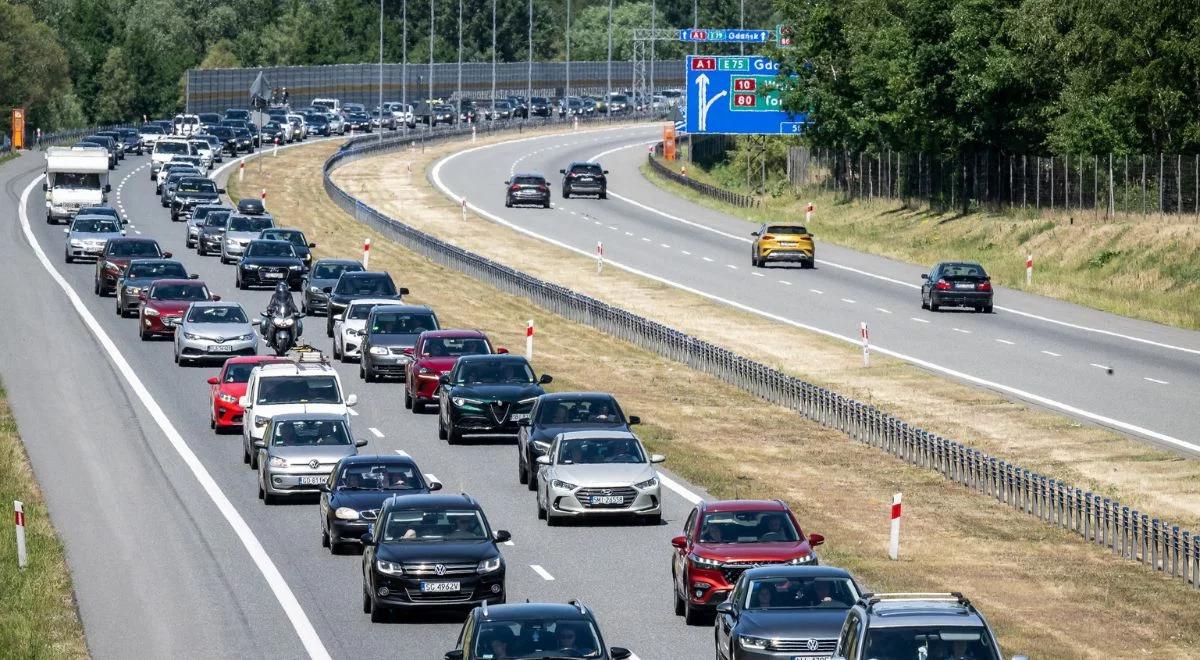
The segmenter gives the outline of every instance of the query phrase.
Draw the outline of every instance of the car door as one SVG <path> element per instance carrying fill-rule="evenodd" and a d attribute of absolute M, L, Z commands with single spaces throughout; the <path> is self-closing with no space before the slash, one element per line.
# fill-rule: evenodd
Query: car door
<path fill-rule="evenodd" d="M 525 463 L 529 456 L 528 449 L 530 436 L 533 431 L 534 420 L 539 419 L 539 411 L 542 404 L 542 399 L 540 396 L 534 403 L 530 411 L 528 423 L 518 427 L 518 451 L 519 463 Z M 533 471 L 536 465 L 526 465 L 528 470 Z"/>
<path fill-rule="evenodd" d="M 679 594 L 686 596 L 687 591 L 686 586 L 687 580 L 686 569 L 687 555 L 698 516 L 699 507 L 695 507 L 690 513 L 684 524 L 683 535 L 687 541 L 684 548 L 675 548 L 673 556 L 673 573 L 675 581 L 675 588 Z"/>
<path fill-rule="evenodd" d="M 451 370 L 447 376 L 449 383 L 445 384 L 440 383 L 437 391 L 439 400 L 439 416 L 444 426 L 449 424 L 450 394 L 453 388 L 453 383 L 457 380 L 461 365 L 461 361 L 456 361 L 455 365 Z"/>
<path fill-rule="evenodd" d="M 852 610 L 845 621 L 839 637 L 834 657 L 843 660 L 857 660 L 860 642 L 859 641 L 862 625 L 861 619 L 857 612 Z"/>
<path fill-rule="evenodd" d="M 733 608 L 732 612 L 724 613 L 718 613 L 715 627 L 718 647 L 727 651 L 732 650 L 731 639 L 741 611 L 741 605 L 745 600 L 747 581 L 744 573 L 739 578 L 728 600 Z M 727 657 L 732 660 L 732 653 L 728 653 Z"/>
<path fill-rule="evenodd" d="M 930 270 L 927 277 L 922 284 L 922 295 L 923 301 L 930 301 L 930 295 L 933 285 L 940 277 L 941 264 L 935 264 Z"/>
<path fill-rule="evenodd" d="M 411 396 L 415 397 L 417 393 L 415 372 L 418 370 L 413 368 L 421 357 L 424 351 L 424 337 L 419 335 L 415 342 L 411 356 L 412 360 L 409 367 L 405 369 L 405 387 Z"/>

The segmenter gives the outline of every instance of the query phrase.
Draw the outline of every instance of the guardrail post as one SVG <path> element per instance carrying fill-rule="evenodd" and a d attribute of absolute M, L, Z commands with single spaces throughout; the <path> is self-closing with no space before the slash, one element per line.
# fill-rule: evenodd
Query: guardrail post
<path fill-rule="evenodd" d="M 1159 570 L 1159 551 L 1160 535 L 1159 528 L 1160 524 L 1159 519 L 1153 518 L 1151 522 L 1151 534 L 1152 538 L 1150 543 L 1151 557 L 1151 568 L 1154 570 Z"/>
<path fill-rule="evenodd" d="M 1179 565 L 1180 541 L 1180 530 L 1178 526 L 1172 526 L 1171 531 L 1171 573 L 1172 577 L 1177 577 Z"/>

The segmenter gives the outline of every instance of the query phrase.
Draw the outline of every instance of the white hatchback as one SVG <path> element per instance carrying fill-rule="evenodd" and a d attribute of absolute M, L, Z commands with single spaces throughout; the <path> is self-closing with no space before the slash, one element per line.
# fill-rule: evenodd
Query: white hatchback
<path fill-rule="evenodd" d="M 375 307 L 381 305 L 394 305 L 399 303 L 394 299 L 363 298 L 351 302 L 344 314 L 336 317 L 333 326 L 333 357 L 344 362 L 361 357 L 361 347 L 364 336 L 366 321 L 371 310 Z"/>

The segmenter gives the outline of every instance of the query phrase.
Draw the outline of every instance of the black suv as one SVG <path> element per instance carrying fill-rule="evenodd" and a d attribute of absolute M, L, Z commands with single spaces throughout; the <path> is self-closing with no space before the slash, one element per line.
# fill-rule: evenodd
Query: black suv
<path fill-rule="evenodd" d="M 637 416 L 626 417 L 613 395 L 599 392 L 556 392 L 540 396 L 534 404 L 528 419 L 518 421 L 518 475 L 520 483 L 528 485 L 529 491 L 537 490 L 537 458 L 547 453 L 556 436 L 563 432 L 594 430 L 632 432 L 629 426 L 641 423 Z"/>
<path fill-rule="evenodd" d="M 562 198 L 569 198 L 576 194 L 597 195 L 599 199 L 607 199 L 607 185 L 606 176 L 609 170 L 604 170 L 598 163 L 588 162 L 573 162 L 568 168 L 558 171 L 563 175 L 562 186 Z"/>
<path fill-rule="evenodd" d="M 252 286 L 274 286 L 280 282 L 286 282 L 292 290 L 300 290 L 303 274 L 303 263 L 296 255 L 293 247 L 288 241 L 256 239 L 250 241 L 237 265 L 235 283 L 238 289 L 245 290 Z"/>
<path fill-rule="evenodd" d="M 188 219 L 196 206 L 203 204 L 210 204 L 219 201 L 219 196 L 226 191 L 219 187 L 211 180 L 202 176 L 182 178 L 177 185 L 171 203 L 171 218 L 173 222 Z"/>
<path fill-rule="evenodd" d="M 528 361 L 523 356 L 497 354 L 461 356 L 456 362 L 451 373 L 440 375 L 438 437 L 456 445 L 465 434 L 518 434 L 520 422 L 529 418 L 529 412 L 537 398 L 545 393 L 541 385 L 552 382 L 552 377 L 545 374 L 537 379 Z"/>
<path fill-rule="evenodd" d="M 971 658 L 977 660 L 1000 660 L 1003 656 L 990 627 L 984 618 L 961 593 L 925 593 L 863 594 L 850 610 L 842 627 L 833 656 L 834 660 L 864 660 L 868 658 Z"/>
<path fill-rule="evenodd" d="M 412 350 L 418 337 L 422 332 L 441 329 L 433 309 L 424 305 L 378 305 L 371 309 L 363 330 L 359 331 L 361 342 L 360 377 L 367 382 L 372 382 L 382 376 L 405 379 L 407 367 L 412 362 Z"/>
<path fill-rule="evenodd" d="M 394 608 L 459 606 L 484 603 L 501 604 L 505 602 L 505 564 L 496 545 L 512 538 L 506 529 L 493 532 L 480 505 L 470 496 L 463 494 L 394 495 L 384 503 L 370 532 L 363 535 L 363 611 L 371 615 L 371 622 L 384 622 Z"/>
<path fill-rule="evenodd" d="M 343 272 L 363 272 L 364 268 L 359 261 L 348 259 L 321 259 L 314 264 L 306 276 L 301 304 L 302 312 L 308 315 L 326 314 L 328 309 L 328 295 L 325 291 L 325 287 L 331 287 L 335 285 Z"/>
<path fill-rule="evenodd" d="M 363 535 L 376 520 L 383 504 L 393 495 L 424 494 L 442 489 L 442 483 L 428 481 L 410 456 L 392 455 L 360 455 L 344 457 L 334 468 L 327 482 L 321 485 L 320 508 L 322 527 L 322 546 L 330 548 L 332 554 L 338 554 L 346 544 L 360 544 Z"/>
<path fill-rule="evenodd" d="M 401 287 L 398 290 L 388 272 L 360 271 L 354 272 L 344 271 L 334 286 L 324 287 L 323 292 L 328 294 L 327 329 L 327 336 L 333 338 L 333 322 L 337 316 L 343 314 L 351 301 L 361 298 L 388 298 L 400 301 L 403 295 L 408 295 L 409 289 Z"/>
<path fill-rule="evenodd" d="M 510 179 L 505 181 L 506 188 L 505 207 L 530 204 L 547 208 L 551 207 L 551 194 L 549 182 L 542 176 L 537 174 L 515 174 Z"/>
<path fill-rule="evenodd" d="M 630 650 L 619 647 L 606 648 L 597 621 L 591 611 L 576 600 L 567 604 L 551 603 L 530 603 L 477 607 L 470 613 L 459 634 L 456 649 L 445 653 L 445 660 L 480 660 L 496 658 L 552 658 L 556 660 L 586 659 L 603 660 L 622 660 L 633 656 Z"/>

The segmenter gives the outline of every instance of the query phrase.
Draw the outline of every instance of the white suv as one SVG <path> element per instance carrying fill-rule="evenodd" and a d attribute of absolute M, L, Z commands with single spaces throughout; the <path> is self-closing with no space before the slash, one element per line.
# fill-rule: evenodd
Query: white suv
<path fill-rule="evenodd" d="M 333 357 L 344 362 L 360 357 L 366 322 L 370 312 L 374 307 L 382 305 L 394 305 L 399 303 L 394 299 L 363 298 L 351 301 L 345 313 L 337 315 L 333 325 L 334 344 L 333 349 Z"/>
<path fill-rule="evenodd" d="M 151 156 L 150 180 L 155 181 L 159 172 L 165 164 L 169 163 L 177 156 L 193 156 L 198 155 L 198 151 L 184 138 L 165 138 L 156 140 Z"/>
<path fill-rule="evenodd" d="M 327 413 L 341 415 L 349 423 L 349 408 L 358 402 L 355 394 L 345 395 L 337 372 L 320 353 L 303 354 L 298 361 L 266 364 L 254 368 L 247 384 L 246 393 L 239 402 L 244 409 L 243 438 L 243 460 L 256 470 L 258 454 L 253 443 L 262 439 L 268 421 L 275 415 L 289 413 Z"/>

